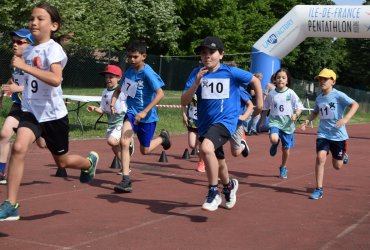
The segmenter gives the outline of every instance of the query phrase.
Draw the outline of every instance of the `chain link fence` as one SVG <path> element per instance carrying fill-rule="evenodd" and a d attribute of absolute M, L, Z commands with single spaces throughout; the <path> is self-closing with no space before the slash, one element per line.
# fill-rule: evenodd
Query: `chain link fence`
<path fill-rule="evenodd" d="M 102 79 L 98 72 L 102 72 L 107 64 L 114 64 L 120 66 L 123 71 L 127 68 L 125 52 L 112 52 L 109 50 L 102 50 L 98 51 L 89 49 L 82 49 L 68 54 L 68 62 L 63 72 L 63 87 L 70 87 L 86 88 L 91 87 L 102 87 Z M 182 90 L 189 75 L 193 68 L 199 65 L 199 56 L 166 56 L 148 55 L 146 61 L 161 77 L 165 83 L 165 90 Z M 319 91 L 317 83 L 312 81 L 294 79 L 292 87 L 302 100 L 314 100 Z M 360 103 L 360 111 L 370 113 L 370 92 L 360 90 L 342 86 L 336 84 L 335 88 L 344 92 L 356 101 Z M 0 50 L 0 83 L 3 84 L 10 78 L 10 67 L 9 65 L 12 55 L 11 51 L 5 50 Z M 239 67 L 249 70 L 250 58 L 249 53 L 239 53 L 241 54 L 224 55 L 224 62 L 232 62 Z"/>

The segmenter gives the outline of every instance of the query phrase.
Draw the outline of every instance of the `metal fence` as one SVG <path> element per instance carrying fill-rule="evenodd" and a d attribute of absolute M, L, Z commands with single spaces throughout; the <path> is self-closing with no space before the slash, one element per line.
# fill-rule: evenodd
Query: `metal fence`
<path fill-rule="evenodd" d="M 125 62 L 125 53 L 114 53 L 108 50 L 94 51 L 87 49 L 82 49 L 76 52 L 68 54 L 68 62 L 63 72 L 63 86 L 68 87 L 101 87 L 105 84 L 99 74 L 108 63 L 114 64 L 120 66 L 124 71 L 127 66 Z M 146 61 L 161 77 L 166 84 L 165 87 L 166 90 L 182 90 L 189 75 L 193 68 L 199 65 L 199 58 L 196 56 L 164 56 L 148 55 Z M 301 98 L 308 99 L 313 101 L 319 91 L 316 83 L 312 81 L 300 80 L 294 79 L 292 87 Z M 370 113 L 370 92 L 350 88 L 337 85 L 334 87 L 344 92 L 360 103 L 360 110 L 364 112 Z M 10 69 L 9 64 L 12 56 L 11 51 L 0 50 L 0 84 L 4 83 L 10 78 Z M 224 55 L 224 61 L 234 61 L 240 68 L 248 69 L 250 62 L 250 57 L 248 53 L 242 54 L 228 55 Z"/>

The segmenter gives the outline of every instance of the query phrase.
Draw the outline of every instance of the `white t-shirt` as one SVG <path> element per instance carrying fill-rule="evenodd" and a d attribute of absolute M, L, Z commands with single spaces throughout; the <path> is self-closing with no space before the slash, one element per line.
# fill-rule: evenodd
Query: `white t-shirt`
<path fill-rule="evenodd" d="M 31 112 L 39 122 L 45 122 L 59 119 L 67 115 L 68 112 L 62 97 L 62 92 L 61 83 L 57 88 L 49 85 L 30 74 L 26 74 L 25 81 L 25 88 L 23 92 L 22 103 L 22 110 L 26 112 Z M 29 45 L 24 51 L 23 54 L 26 64 L 48 71 L 49 71 L 52 64 L 57 63 L 61 63 L 62 68 L 64 68 L 67 62 L 67 57 L 61 46 L 53 40 L 51 38 L 48 42 L 40 44 L 36 46 Z"/>

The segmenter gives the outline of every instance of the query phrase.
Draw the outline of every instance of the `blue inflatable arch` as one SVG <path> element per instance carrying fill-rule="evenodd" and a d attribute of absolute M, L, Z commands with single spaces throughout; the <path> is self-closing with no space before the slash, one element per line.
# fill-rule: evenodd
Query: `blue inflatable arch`
<path fill-rule="evenodd" d="M 297 5 L 289 12 L 277 23 L 254 44 L 252 48 L 251 69 L 250 71 L 254 73 L 259 72 L 263 73 L 262 86 L 263 90 L 269 82 L 271 75 L 281 67 L 281 59 L 283 58 L 308 37 L 331 37 L 360 38 L 370 38 L 370 5 L 364 5 L 344 6 L 340 5 Z"/>

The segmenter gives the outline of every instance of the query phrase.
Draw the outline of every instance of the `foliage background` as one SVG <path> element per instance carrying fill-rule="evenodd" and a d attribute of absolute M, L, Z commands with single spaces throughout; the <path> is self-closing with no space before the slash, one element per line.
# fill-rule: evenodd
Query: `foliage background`
<path fill-rule="evenodd" d="M 148 45 L 148 53 L 155 55 L 194 55 L 193 49 L 200 40 L 209 35 L 219 36 L 225 43 L 225 52 L 229 54 L 250 52 L 252 45 L 293 7 L 298 4 L 335 4 L 329 0 L 169 0 L 63 0 L 46 0 L 58 8 L 64 20 L 64 24 L 58 35 L 68 35 L 73 38 L 64 45 L 69 54 L 83 50 L 85 56 L 96 57 L 96 50 L 106 50 L 109 55 L 124 51 L 127 43 L 130 39 L 144 39 Z M 321 67 L 330 67 L 338 73 L 339 77 L 337 83 L 362 89 L 370 90 L 370 73 L 369 69 L 370 39 L 350 39 L 308 38 L 283 59 L 282 66 L 288 68 L 294 77 L 300 79 L 312 79 Z M 31 9 L 38 1 L 26 0 L 0 0 L 0 55 L 10 50 L 8 32 L 25 26 Z M 247 62 L 244 68 L 248 69 L 250 57 L 245 55 L 242 59 Z M 117 57 L 117 63 L 122 64 L 123 57 Z M 365 0 L 364 4 L 368 5 L 370 0 Z"/>

